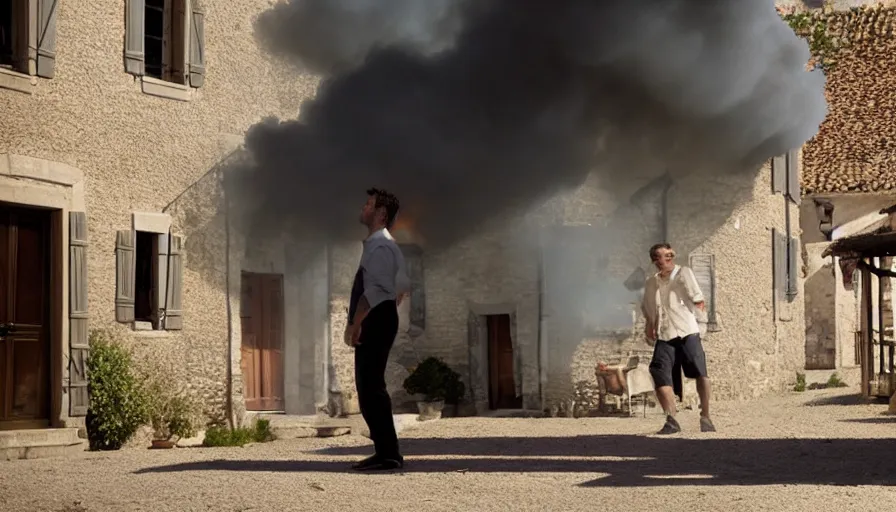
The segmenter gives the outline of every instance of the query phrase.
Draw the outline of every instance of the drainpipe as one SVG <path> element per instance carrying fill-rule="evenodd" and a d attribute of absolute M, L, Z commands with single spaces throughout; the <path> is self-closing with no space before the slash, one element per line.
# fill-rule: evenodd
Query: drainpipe
<path fill-rule="evenodd" d="M 546 407 L 545 389 L 547 382 L 547 368 L 548 352 L 547 348 L 548 334 L 548 320 L 547 305 L 545 297 L 547 289 L 546 279 L 545 242 L 546 231 L 542 228 L 540 237 L 539 256 L 538 275 L 539 297 L 539 328 L 537 340 L 538 355 L 539 385 L 539 394 L 542 410 Z"/>
<path fill-rule="evenodd" d="M 229 426 L 232 431 L 235 427 L 235 423 L 233 403 L 233 336 L 233 316 L 231 300 L 231 267 L 230 262 L 231 246 L 230 202 L 225 185 L 226 177 L 226 172 L 222 172 L 221 178 L 222 192 L 224 200 L 225 242 L 225 290 L 227 331 L 226 380 L 225 412 Z"/>

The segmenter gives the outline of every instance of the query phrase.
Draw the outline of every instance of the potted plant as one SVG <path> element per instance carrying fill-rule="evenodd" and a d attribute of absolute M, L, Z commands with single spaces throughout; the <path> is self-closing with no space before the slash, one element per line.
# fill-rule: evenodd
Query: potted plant
<path fill-rule="evenodd" d="M 147 412 L 150 425 L 153 431 L 152 448 L 159 449 L 166 449 L 173 448 L 177 440 L 194 436 L 198 432 L 195 420 L 195 408 L 191 400 L 185 396 L 174 392 L 171 388 L 171 381 L 156 378 L 148 385 L 147 394 L 148 408 Z"/>
<path fill-rule="evenodd" d="M 418 420 L 423 421 L 440 418 L 446 402 L 450 404 L 457 404 L 464 394 L 464 385 L 460 379 L 460 375 L 451 368 L 439 358 L 431 357 L 426 359 L 419 365 L 414 370 L 405 380 L 403 386 L 406 392 L 412 395 L 423 395 L 423 400 L 417 402 L 419 414 Z"/>

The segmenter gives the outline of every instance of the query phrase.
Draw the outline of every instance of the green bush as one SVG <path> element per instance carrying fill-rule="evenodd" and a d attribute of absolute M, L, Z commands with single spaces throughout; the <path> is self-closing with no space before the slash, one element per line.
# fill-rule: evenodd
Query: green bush
<path fill-rule="evenodd" d="M 90 351 L 87 362 L 90 403 L 87 418 L 87 426 L 90 448 L 94 450 L 117 450 L 134 435 L 141 425 L 145 424 L 147 417 L 147 408 L 146 397 L 134 370 L 131 354 L 106 331 L 94 330 L 89 335 Z"/>
<path fill-rule="evenodd" d="M 797 392 L 802 392 L 806 391 L 806 377 L 804 373 L 797 373 L 796 380 L 796 384 L 793 390 Z"/>
<path fill-rule="evenodd" d="M 197 408 L 193 401 L 186 395 L 178 393 L 174 387 L 174 379 L 159 368 L 155 368 L 156 372 L 152 375 L 147 373 L 143 380 L 146 384 L 147 413 L 150 424 L 153 429 L 154 439 L 169 440 L 173 437 L 186 438 L 196 435 L 197 427 Z"/>
<path fill-rule="evenodd" d="M 431 357 L 426 359 L 419 365 L 414 370 L 405 380 L 403 384 L 405 391 L 412 395 L 422 394 L 427 402 L 443 400 L 450 404 L 456 404 L 463 398 L 465 387 L 458 374 L 439 358 Z"/>
<path fill-rule="evenodd" d="M 212 426 L 206 432 L 202 446 L 213 447 L 242 446 L 251 442 L 268 442 L 274 440 L 274 435 L 270 428 L 270 421 L 266 419 L 259 419 L 250 427 L 240 427 L 232 429 L 225 426 Z"/>

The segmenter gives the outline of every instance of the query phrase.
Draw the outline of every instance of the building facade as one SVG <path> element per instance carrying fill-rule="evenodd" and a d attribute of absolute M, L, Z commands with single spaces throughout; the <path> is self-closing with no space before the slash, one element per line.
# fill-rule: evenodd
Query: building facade
<path fill-rule="evenodd" d="M 292 116 L 315 88 L 315 80 L 272 60 L 254 43 L 252 20 L 270 6 L 267 2 L 202 2 L 198 0 L 122 0 L 110 2 L 63 1 L 33 2 L 37 9 L 14 9 L 3 19 L 0 70 L 0 201 L 2 205 L 2 322 L 16 323 L 16 332 L 0 343 L 2 368 L 0 428 L 76 424 L 82 422 L 87 407 L 84 368 L 89 329 L 110 328 L 133 348 L 138 358 L 163 364 L 213 410 L 223 411 L 230 388 L 242 385 L 228 385 L 228 360 L 239 362 L 239 343 L 231 358 L 225 273 L 224 226 L 220 197 L 206 195 L 216 190 L 221 162 L 239 145 L 247 128 L 266 116 Z M 239 326 L 239 307 L 232 311 Z"/>
<path fill-rule="evenodd" d="M 251 20 L 270 6 L 264 1 L 202 3 L 197 0 L 133 0 L 99 4 L 80 0 L 38 1 L 34 10 L 17 10 L 5 21 L 0 81 L 3 123 L 0 134 L 0 282 L 5 283 L 0 322 L 16 324 L 17 330 L 1 342 L 0 428 L 81 425 L 88 406 L 85 367 L 90 329 L 111 329 L 133 349 L 139 361 L 161 365 L 205 405 L 208 416 L 241 421 L 250 410 L 312 415 L 337 400 L 345 413 L 355 411 L 352 351 L 341 343 L 351 283 L 361 244 L 331 245 L 302 241 L 285 230 L 282 238 L 259 240 L 233 217 L 222 183 L 247 128 L 266 116 L 292 117 L 315 90 L 316 80 L 267 56 L 254 42 Z M 405 305 L 388 381 L 399 402 L 401 380 L 416 363 L 430 355 L 441 357 L 465 378 L 469 404 L 480 412 L 495 408 L 543 409 L 568 397 L 577 381 L 592 379 L 596 359 L 645 349 L 637 305 L 644 278 L 652 271 L 646 250 L 663 239 L 675 245 L 681 262 L 694 267 L 709 299 L 712 323 L 705 343 L 717 397 L 748 398 L 782 389 L 803 364 L 802 272 L 794 257 L 799 223 L 796 153 L 754 173 L 636 180 L 625 193 L 608 193 L 596 177 L 521 216 L 476 227 L 465 240 L 445 250 L 432 251 L 409 224 L 395 230 L 409 261 L 415 291 Z"/>

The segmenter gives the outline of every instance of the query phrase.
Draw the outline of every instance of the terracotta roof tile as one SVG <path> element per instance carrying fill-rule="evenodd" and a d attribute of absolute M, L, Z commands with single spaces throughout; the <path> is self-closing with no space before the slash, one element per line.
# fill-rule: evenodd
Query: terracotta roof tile
<path fill-rule="evenodd" d="M 831 193 L 896 192 L 896 9 L 878 7 L 826 14 L 828 36 L 841 47 L 835 54 L 833 66 L 826 71 L 827 79 L 826 94 L 829 104 L 829 114 L 817 135 L 804 146 L 802 182 L 805 194 Z"/>

